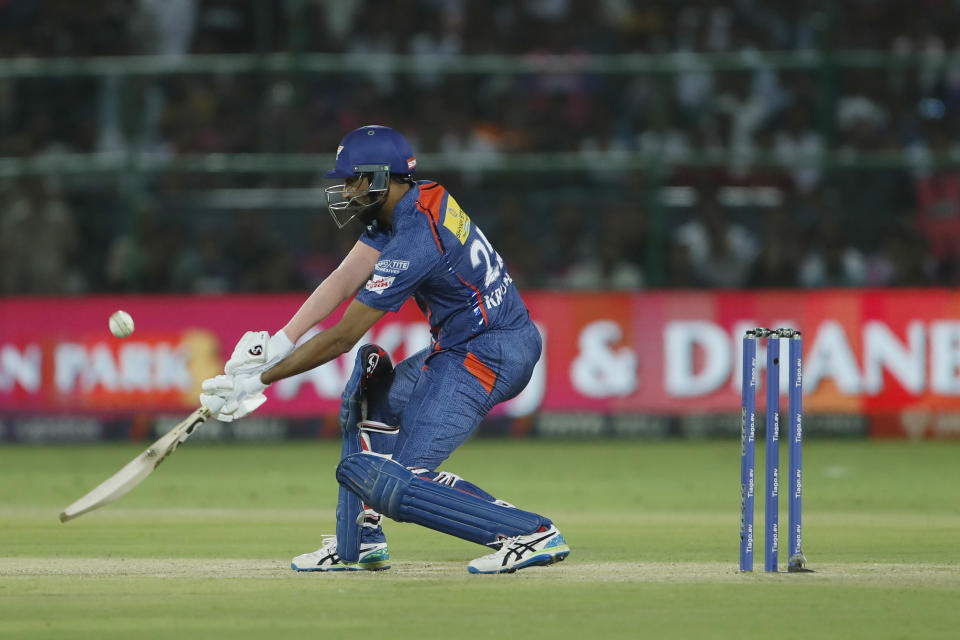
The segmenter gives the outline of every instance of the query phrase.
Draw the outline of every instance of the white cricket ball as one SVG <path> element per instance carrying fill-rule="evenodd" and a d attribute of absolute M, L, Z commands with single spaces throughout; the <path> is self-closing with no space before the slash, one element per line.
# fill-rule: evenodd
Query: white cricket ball
<path fill-rule="evenodd" d="M 120 338 L 124 338 L 132 334 L 134 330 L 134 323 L 132 317 L 126 312 L 122 310 L 118 310 L 111 315 L 109 319 L 109 329 L 113 335 Z"/>

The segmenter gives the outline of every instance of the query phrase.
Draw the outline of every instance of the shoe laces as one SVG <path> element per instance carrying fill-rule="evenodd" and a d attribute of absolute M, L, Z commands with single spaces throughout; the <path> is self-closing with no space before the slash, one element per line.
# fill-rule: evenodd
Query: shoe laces
<path fill-rule="evenodd" d="M 494 543 L 500 545 L 499 549 L 496 550 L 491 553 L 483 557 L 487 558 L 494 558 L 499 557 L 507 553 L 511 549 L 513 545 L 517 543 L 522 536 L 518 535 L 513 537 L 503 538 Z"/>
<path fill-rule="evenodd" d="M 329 548 L 327 547 L 332 547 L 331 551 L 336 549 L 336 536 L 329 534 L 321 534 L 322 542 L 321 547 L 314 553 L 317 554 L 324 552 Z"/>
<path fill-rule="evenodd" d="M 488 556 L 498 556 L 503 555 L 514 549 L 515 546 L 528 547 L 527 543 L 520 540 L 523 538 L 527 538 L 538 533 L 547 533 L 544 531 L 540 531 L 529 534 L 524 534 L 502 539 L 497 543 L 501 545 L 498 550 Z"/>

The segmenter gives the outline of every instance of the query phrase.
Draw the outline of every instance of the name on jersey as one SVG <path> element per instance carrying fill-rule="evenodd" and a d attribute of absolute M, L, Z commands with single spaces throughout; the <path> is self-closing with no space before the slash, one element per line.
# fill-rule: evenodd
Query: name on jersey
<path fill-rule="evenodd" d="M 409 268 L 410 263 L 406 260 L 399 260 L 385 259 L 377 262 L 374 270 L 389 273 L 399 273 Z"/>
<path fill-rule="evenodd" d="M 391 286 L 395 279 L 395 276 L 382 276 L 374 275 L 366 284 L 365 289 L 380 295 Z"/>
<path fill-rule="evenodd" d="M 443 225 L 454 234 L 461 244 L 464 245 L 470 232 L 471 220 L 451 195 L 448 194 L 447 200 L 447 204 L 444 216 Z"/>
<path fill-rule="evenodd" d="M 503 279 L 498 287 L 484 296 L 484 301 L 485 305 L 489 310 L 498 306 L 503 302 L 504 296 L 513 280 L 505 271 L 504 273 Z"/>

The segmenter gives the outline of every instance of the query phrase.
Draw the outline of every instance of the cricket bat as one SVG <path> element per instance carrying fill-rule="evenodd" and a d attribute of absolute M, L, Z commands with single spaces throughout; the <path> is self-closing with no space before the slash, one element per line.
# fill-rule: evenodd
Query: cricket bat
<path fill-rule="evenodd" d="M 63 510 L 59 515 L 60 522 L 66 522 L 90 511 L 110 503 L 124 495 L 138 485 L 155 470 L 157 466 L 194 432 L 196 427 L 207 419 L 211 413 L 204 407 L 200 407 L 183 421 L 173 427 L 165 434 L 116 473 Z"/>

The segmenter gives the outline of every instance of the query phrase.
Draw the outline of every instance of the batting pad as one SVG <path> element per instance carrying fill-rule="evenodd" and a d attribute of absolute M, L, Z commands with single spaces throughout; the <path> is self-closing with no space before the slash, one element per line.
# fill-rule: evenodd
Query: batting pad
<path fill-rule="evenodd" d="M 383 381 L 392 376 L 393 366 L 388 354 L 375 344 L 366 344 L 359 349 L 355 358 L 354 368 L 342 394 L 338 420 L 342 435 L 341 459 L 365 450 L 371 450 L 386 454 L 392 453 L 397 428 L 373 422 L 365 424 L 366 410 L 365 389 L 369 383 Z M 364 506 L 359 496 L 341 486 L 338 493 L 336 534 L 338 554 L 343 562 L 358 562 L 363 531 Z"/>
<path fill-rule="evenodd" d="M 336 528 L 338 556 L 345 562 L 357 562 L 359 558 L 362 530 L 363 506 L 360 496 L 341 485 L 338 490 L 338 499 L 336 511 L 337 523 Z M 342 438 L 342 458 L 346 458 L 356 454 L 362 450 L 362 439 L 359 430 L 344 431 Z"/>
<path fill-rule="evenodd" d="M 336 476 L 341 485 L 359 496 L 363 502 L 385 515 L 399 522 L 411 522 L 479 544 L 488 545 L 506 537 L 528 534 L 552 524 L 550 520 L 538 514 L 496 504 L 456 489 L 417 476 L 401 465 L 392 460 L 370 454 L 360 453 L 345 457 L 338 466 Z"/>
<path fill-rule="evenodd" d="M 363 450 L 362 437 L 359 428 L 359 423 L 363 418 L 363 400 L 362 379 L 364 371 L 362 348 L 356 355 L 354 368 L 342 395 L 340 411 L 338 419 L 342 435 L 342 443 L 341 460 Z M 339 489 L 336 513 L 337 519 L 336 533 L 338 554 L 344 562 L 358 562 L 362 531 L 363 506 L 359 497 L 341 486 Z"/>

